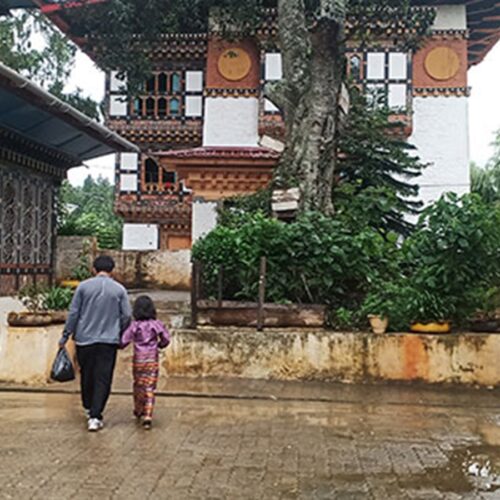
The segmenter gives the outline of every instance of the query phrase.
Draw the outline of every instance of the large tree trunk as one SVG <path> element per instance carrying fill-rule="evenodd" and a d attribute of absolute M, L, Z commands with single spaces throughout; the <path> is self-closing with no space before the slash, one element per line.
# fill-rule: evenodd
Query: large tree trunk
<path fill-rule="evenodd" d="M 300 211 L 318 210 L 326 214 L 333 214 L 332 192 L 336 163 L 338 108 L 343 72 L 345 0 L 323 0 L 319 19 L 312 27 L 308 27 L 305 14 L 304 0 L 278 0 L 279 25 L 284 77 L 282 82 L 269 89 L 269 96 L 281 109 L 284 115 L 286 127 L 286 138 L 285 149 L 275 174 L 275 186 L 281 188 L 299 187 L 301 195 Z"/>

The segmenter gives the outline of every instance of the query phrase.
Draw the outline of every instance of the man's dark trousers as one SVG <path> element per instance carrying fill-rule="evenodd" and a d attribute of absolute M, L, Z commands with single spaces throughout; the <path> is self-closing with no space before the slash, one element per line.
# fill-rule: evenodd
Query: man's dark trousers
<path fill-rule="evenodd" d="M 90 411 L 90 418 L 97 418 L 101 420 L 103 412 L 110 394 L 117 353 L 118 345 L 110 344 L 97 343 L 86 346 L 77 346 L 77 357 L 81 372 L 81 395 L 84 408 Z"/>

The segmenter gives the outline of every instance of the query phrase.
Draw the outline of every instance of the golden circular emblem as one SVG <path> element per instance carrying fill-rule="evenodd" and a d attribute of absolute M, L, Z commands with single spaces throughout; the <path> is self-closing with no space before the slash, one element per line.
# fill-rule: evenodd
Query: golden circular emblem
<path fill-rule="evenodd" d="M 429 76 L 435 80 L 444 81 L 451 79 L 457 74 L 460 68 L 460 58 L 456 51 L 447 47 L 437 47 L 429 52 L 425 60 L 425 69 Z"/>
<path fill-rule="evenodd" d="M 232 81 L 237 81 L 241 80 L 247 76 L 251 70 L 252 64 L 251 58 L 245 50 L 238 48 L 231 48 L 224 51 L 221 55 L 218 62 L 218 69 L 221 75 L 226 79 Z"/>

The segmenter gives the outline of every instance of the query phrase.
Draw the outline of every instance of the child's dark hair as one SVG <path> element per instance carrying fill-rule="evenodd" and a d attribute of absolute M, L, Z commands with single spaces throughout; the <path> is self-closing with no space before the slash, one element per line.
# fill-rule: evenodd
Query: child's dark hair
<path fill-rule="evenodd" d="M 135 300 L 133 308 L 133 316 L 136 321 L 156 319 L 156 310 L 154 304 L 152 300 L 149 296 L 145 295 L 141 295 Z"/>

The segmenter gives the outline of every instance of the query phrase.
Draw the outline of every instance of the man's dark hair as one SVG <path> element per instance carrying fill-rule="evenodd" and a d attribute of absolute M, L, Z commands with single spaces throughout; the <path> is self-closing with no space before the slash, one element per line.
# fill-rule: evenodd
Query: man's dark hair
<path fill-rule="evenodd" d="M 97 273 L 102 272 L 111 273 L 115 267 L 115 263 L 113 259 L 109 256 L 103 255 L 97 257 L 94 261 L 93 266 Z"/>
<path fill-rule="evenodd" d="M 151 298 L 147 295 L 144 295 L 137 297 L 134 303 L 133 310 L 133 315 L 135 320 L 138 321 L 149 320 L 156 319 L 156 310 L 153 302 Z"/>

